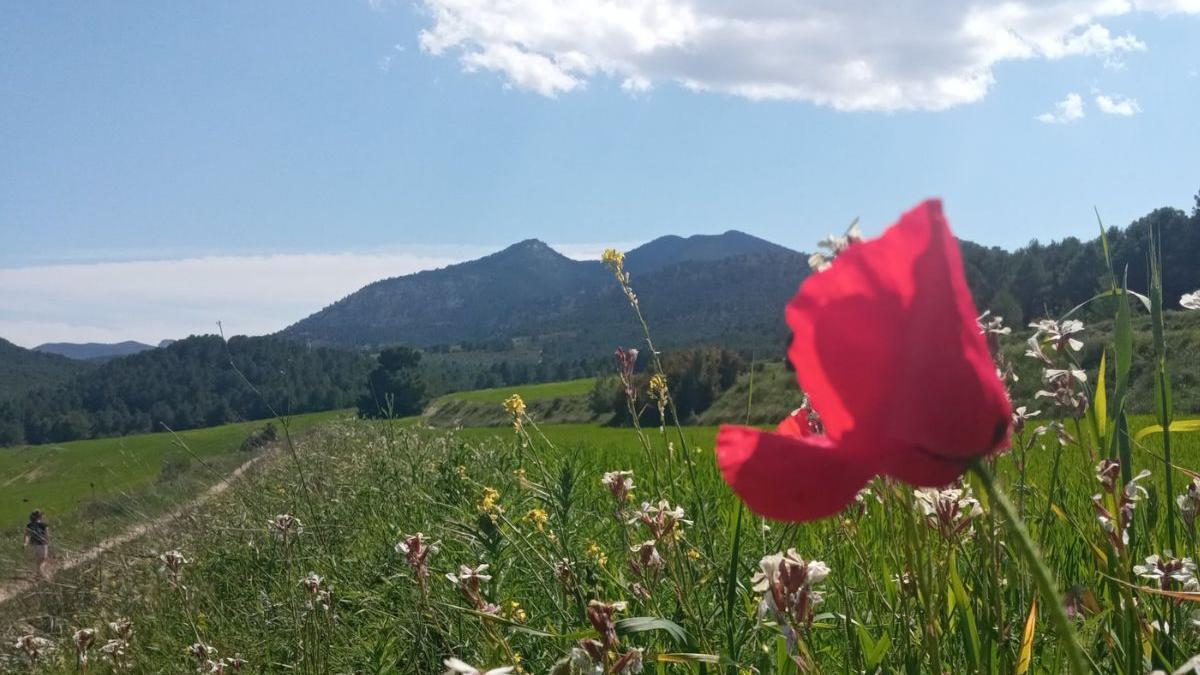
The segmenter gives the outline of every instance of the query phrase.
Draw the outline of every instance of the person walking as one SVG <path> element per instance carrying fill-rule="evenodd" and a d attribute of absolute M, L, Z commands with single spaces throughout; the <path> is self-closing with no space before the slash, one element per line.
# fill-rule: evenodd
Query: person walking
<path fill-rule="evenodd" d="M 30 515 L 29 521 L 25 529 L 24 545 L 32 548 L 38 572 L 43 579 L 48 578 L 49 544 L 49 533 L 48 526 L 44 519 L 44 513 L 40 510 L 34 510 Z"/>

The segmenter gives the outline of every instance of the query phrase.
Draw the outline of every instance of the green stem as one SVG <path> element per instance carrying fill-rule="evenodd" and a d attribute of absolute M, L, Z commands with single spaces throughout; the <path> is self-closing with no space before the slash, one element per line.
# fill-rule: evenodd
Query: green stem
<path fill-rule="evenodd" d="M 1025 559 L 1034 576 L 1039 593 L 1043 599 L 1043 606 L 1049 611 L 1052 622 L 1065 647 L 1071 672 L 1075 675 L 1087 675 L 1091 671 L 1075 631 L 1066 615 L 1063 600 L 1049 571 L 1041 559 L 1025 525 L 1017 515 L 1012 503 L 995 482 L 994 478 L 978 458 L 971 460 L 969 467 L 980 479 L 993 505 L 1007 521 L 1017 543 L 1017 549 Z"/>

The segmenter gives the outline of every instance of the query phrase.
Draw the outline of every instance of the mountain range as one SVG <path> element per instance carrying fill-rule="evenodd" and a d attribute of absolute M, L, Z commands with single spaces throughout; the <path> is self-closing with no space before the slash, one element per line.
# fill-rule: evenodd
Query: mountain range
<path fill-rule="evenodd" d="M 67 342 L 41 344 L 32 349 L 37 352 L 60 355 L 74 360 L 106 360 L 138 353 L 156 347 L 136 341 L 124 341 L 116 343 L 65 343 Z"/>
<path fill-rule="evenodd" d="M 317 345 L 368 350 L 397 342 L 420 347 L 486 342 L 531 344 L 547 355 L 569 358 L 607 352 L 618 345 L 638 343 L 640 336 L 626 299 L 611 273 L 600 261 L 578 261 L 564 256 L 539 240 L 529 239 L 478 260 L 375 282 L 283 330 L 279 335 Z M 741 232 L 729 231 L 722 234 L 658 238 L 625 254 L 625 269 L 630 272 L 643 311 L 652 319 L 664 347 L 731 338 L 740 348 L 779 343 L 784 337 L 780 308 L 807 272 L 805 255 Z"/>
<path fill-rule="evenodd" d="M 398 343 L 425 348 L 486 342 L 500 351 L 518 345 L 552 359 L 605 355 L 618 345 L 640 343 L 641 332 L 613 275 L 598 261 L 575 261 L 532 238 L 477 260 L 406 276 L 377 281 L 281 331 L 279 335 L 317 345 L 369 350 Z M 808 272 L 807 255 L 732 229 L 720 235 L 664 236 L 625 253 L 625 266 L 658 345 L 665 348 L 714 343 L 747 352 L 780 347 L 788 336 L 781 309 Z M 1013 251 L 961 241 L 966 276 L 977 306 L 1008 317 L 1011 326 L 1062 312 L 1097 294 L 1108 274 L 1104 251 L 1098 236 L 1086 241 L 1073 237 L 1047 244 L 1035 242 Z M 1191 214 L 1172 208 L 1158 208 L 1125 228 L 1109 228 L 1105 233 L 1112 267 L 1135 290 L 1146 290 L 1150 231 L 1163 243 L 1164 296 L 1172 309 L 1180 295 L 1200 286 L 1200 195 Z"/>

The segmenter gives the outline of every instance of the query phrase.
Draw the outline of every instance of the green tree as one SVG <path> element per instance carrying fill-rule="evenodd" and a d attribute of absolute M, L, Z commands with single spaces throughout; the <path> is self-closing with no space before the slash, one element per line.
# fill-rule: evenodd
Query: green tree
<path fill-rule="evenodd" d="M 420 412 L 425 404 L 426 388 L 419 368 L 421 353 L 408 347 L 395 347 L 383 350 L 378 356 L 378 366 L 370 372 L 367 379 L 368 391 L 359 402 L 358 411 L 360 416 L 370 418 L 413 415 Z"/>

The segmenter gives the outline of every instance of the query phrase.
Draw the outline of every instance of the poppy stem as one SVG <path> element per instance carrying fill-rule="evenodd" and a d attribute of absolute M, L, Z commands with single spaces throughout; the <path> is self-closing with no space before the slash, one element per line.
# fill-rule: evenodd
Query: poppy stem
<path fill-rule="evenodd" d="M 1016 541 L 1016 548 L 1025 559 L 1033 574 L 1039 593 L 1043 599 L 1043 607 L 1049 611 L 1052 622 L 1064 644 L 1072 675 L 1086 675 L 1092 672 L 1075 631 L 1066 615 L 1063 600 L 1053 578 L 1041 558 L 1023 522 L 1005 493 L 1000 489 L 991 473 L 976 457 L 970 461 L 969 467 L 979 478 L 989 496 L 992 507 L 998 510 L 1008 523 Z"/>

